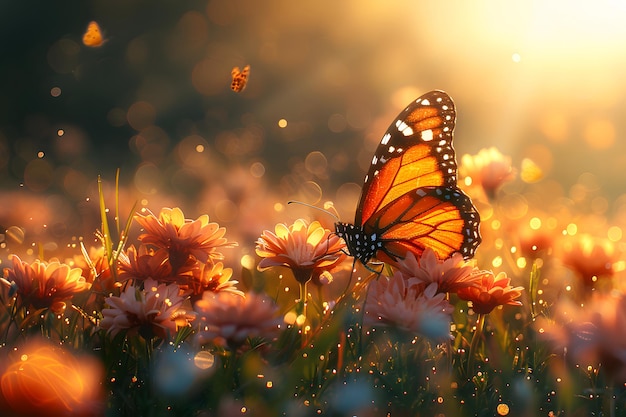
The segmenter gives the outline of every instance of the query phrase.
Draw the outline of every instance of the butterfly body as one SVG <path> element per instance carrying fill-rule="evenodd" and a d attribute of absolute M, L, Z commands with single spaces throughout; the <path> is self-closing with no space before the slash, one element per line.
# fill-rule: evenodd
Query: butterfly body
<path fill-rule="evenodd" d="M 456 115 L 454 105 L 450 97 L 442 91 L 432 91 L 415 100 L 401 112 L 385 133 L 374 155 L 365 180 L 354 223 L 336 223 L 336 233 L 345 240 L 349 253 L 366 265 L 372 258 L 391 263 L 403 258 L 409 250 L 419 256 L 426 247 L 431 247 L 442 260 L 459 251 L 466 258 L 471 257 L 480 243 L 479 216 L 469 197 L 457 187 L 457 166 L 452 141 Z"/>
<path fill-rule="evenodd" d="M 344 239 L 349 253 L 364 264 L 366 264 L 375 256 L 377 251 L 383 249 L 383 243 L 378 237 L 376 233 L 370 235 L 364 231 L 362 226 L 347 223 L 339 222 L 335 224 L 336 234 Z"/>

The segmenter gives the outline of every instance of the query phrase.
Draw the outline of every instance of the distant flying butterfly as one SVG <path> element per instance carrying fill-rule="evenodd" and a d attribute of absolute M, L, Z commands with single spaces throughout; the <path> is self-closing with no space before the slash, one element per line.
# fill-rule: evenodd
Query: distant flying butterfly
<path fill-rule="evenodd" d="M 232 78 L 231 89 L 236 92 L 242 92 L 245 88 L 247 84 L 249 76 L 250 71 L 250 67 L 251 66 L 247 65 L 240 71 L 239 67 L 234 67 L 231 72 Z"/>
<path fill-rule="evenodd" d="M 387 130 L 375 152 L 365 180 L 353 224 L 339 222 L 335 224 L 336 233 L 345 240 L 350 255 L 366 264 L 373 258 L 390 263 L 404 258 L 409 251 L 419 257 L 426 248 L 431 248 L 441 260 L 459 251 L 466 259 L 472 257 L 481 241 L 479 230 L 479 215 L 469 197 L 457 187 L 457 165 L 452 144 L 456 115 L 453 101 L 444 91 L 430 91 L 412 102 L 401 112 Z"/>
<path fill-rule="evenodd" d="M 96 48 L 101 46 L 105 43 L 105 39 L 103 37 L 100 27 L 97 22 L 91 21 L 88 26 L 82 40 L 84 45 L 90 47 Z"/>

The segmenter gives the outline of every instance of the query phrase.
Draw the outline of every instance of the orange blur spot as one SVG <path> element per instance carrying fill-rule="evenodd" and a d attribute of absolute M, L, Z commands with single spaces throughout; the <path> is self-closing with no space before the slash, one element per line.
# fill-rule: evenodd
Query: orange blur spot
<path fill-rule="evenodd" d="M 38 344 L 30 344 L 21 349 L 20 356 L 11 361 L 0 378 L 0 388 L 5 401 L 12 409 L 22 415 L 54 416 L 63 415 L 70 415 L 75 416 L 88 415 L 104 403 L 99 399 L 101 393 L 98 388 L 102 373 L 101 367 L 88 358 L 81 358 L 80 362 L 68 352 L 59 348 Z"/>

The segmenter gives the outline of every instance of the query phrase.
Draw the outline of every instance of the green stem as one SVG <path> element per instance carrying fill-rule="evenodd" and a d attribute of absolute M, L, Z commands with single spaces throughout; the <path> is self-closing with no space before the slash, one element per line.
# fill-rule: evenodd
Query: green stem
<path fill-rule="evenodd" d="M 322 285 L 316 285 L 317 289 L 317 299 L 319 307 L 320 315 L 323 315 L 324 309 L 323 292 Z"/>
<path fill-rule="evenodd" d="M 485 320 L 485 314 L 478 314 L 476 325 L 476 328 L 472 337 L 469 353 L 467 371 L 468 377 L 474 371 L 474 367 L 475 359 L 480 341 L 482 338 Z"/>
<path fill-rule="evenodd" d="M 605 405 L 608 401 L 608 416 L 611 417 L 615 417 L 615 402 L 614 385 L 612 380 L 608 386 L 606 386 Z"/>
<path fill-rule="evenodd" d="M 297 310 L 296 311 L 298 315 L 304 315 L 306 318 L 306 310 L 307 302 L 306 304 L 307 294 L 307 285 L 308 281 L 304 282 L 299 282 L 300 284 L 300 299 L 297 306 Z"/>

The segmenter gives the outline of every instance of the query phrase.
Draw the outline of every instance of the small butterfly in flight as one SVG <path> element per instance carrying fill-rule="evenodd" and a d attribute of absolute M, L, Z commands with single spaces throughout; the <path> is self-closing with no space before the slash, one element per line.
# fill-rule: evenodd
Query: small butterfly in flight
<path fill-rule="evenodd" d="M 82 40 L 84 45 L 90 47 L 96 48 L 102 46 L 106 41 L 103 36 L 101 29 L 97 22 L 91 21 L 88 25 L 87 29 L 83 36 Z"/>
<path fill-rule="evenodd" d="M 466 259 L 472 257 L 481 241 L 479 230 L 479 214 L 468 196 L 457 187 L 457 165 L 452 144 L 456 116 L 454 104 L 449 95 L 442 91 L 431 91 L 411 102 L 397 117 L 387 130 L 375 152 L 365 179 L 353 224 L 339 222 L 335 224 L 336 234 L 345 240 L 349 254 L 366 265 L 374 258 L 380 261 L 393 264 L 411 252 L 418 258 L 426 248 L 431 248 L 441 260 L 446 259 L 456 252 L 460 252 Z"/>
<path fill-rule="evenodd" d="M 250 66 L 246 65 L 241 71 L 238 67 L 234 67 L 231 72 L 232 80 L 231 85 L 231 89 L 236 92 L 242 92 L 245 88 L 247 84 L 249 76 L 250 70 Z"/>

